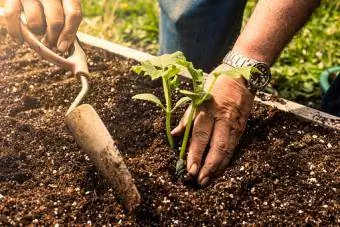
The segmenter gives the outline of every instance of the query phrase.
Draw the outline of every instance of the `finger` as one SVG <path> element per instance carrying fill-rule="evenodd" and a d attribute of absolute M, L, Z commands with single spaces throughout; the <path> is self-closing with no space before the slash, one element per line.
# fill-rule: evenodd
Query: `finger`
<path fill-rule="evenodd" d="M 27 24 L 29 29 L 35 34 L 38 35 L 42 35 L 45 33 L 46 25 L 43 9 L 41 3 L 37 0 L 22 0 L 22 6 L 24 10 L 25 16 L 27 20 Z"/>
<path fill-rule="evenodd" d="M 188 156 L 187 161 L 187 169 L 190 175 L 194 176 L 197 175 L 199 168 L 201 164 L 202 157 L 207 146 L 209 142 L 211 134 L 213 128 L 213 124 L 214 120 L 213 119 L 210 115 L 203 111 L 200 111 L 195 120 L 192 135 L 192 139 L 190 144 Z"/>
<path fill-rule="evenodd" d="M 220 164 L 214 174 L 214 176 L 218 176 L 222 175 L 230 161 L 234 153 L 234 150 L 237 145 L 242 134 L 242 131 L 240 131 L 236 129 L 232 129 L 230 132 L 229 137 L 229 148 L 231 151 L 229 156 L 228 154 Z"/>
<path fill-rule="evenodd" d="M 59 37 L 57 46 L 60 51 L 64 52 L 69 49 L 70 45 L 74 42 L 76 36 L 77 30 L 81 22 L 82 18 L 82 14 L 80 2 L 77 0 L 63 0 L 63 5 L 65 17 L 65 24 L 63 29 Z"/>
<path fill-rule="evenodd" d="M 179 136 L 183 134 L 185 130 L 188 120 L 191 110 L 192 106 L 189 106 L 185 112 L 182 118 L 177 126 L 171 131 L 171 135 L 175 136 Z"/>
<path fill-rule="evenodd" d="M 62 5 L 61 0 L 49 0 L 47 1 L 41 1 L 42 5 L 43 5 L 46 22 L 47 26 L 46 30 L 47 38 L 48 41 L 51 46 L 55 46 L 57 42 L 59 36 L 64 26 L 64 13 Z"/>
<path fill-rule="evenodd" d="M 22 9 L 21 3 L 20 0 L 7 0 L 5 4 L 5 21 L 8 32 L 10 36 L 14 38 L 14 39 L 17 43 L 21 44 L 23 43 L 23 39 L 20 26 L 20 16 Z"/>
<path fill-rule="evenodd" d="M 221 163 L 220 164 L 216 171 L 215 170 L 214 176 L 219 176 L 223 174 L 226 168 L 230 161 L 231 157 L 227 157 L 229 156 L 225 157 Z"/>
<path fill-rule="evenodd" d="M 224 120 L 219 120 L 215 122 L 213 134 L 212 138 L 210 142 L 210 148 L 207 157 L 206 157 L 204 165 L 200 171 L 198 179 L 198 183 L 203 186 L 207 184 L 216 171 L 220 166 L 223 161 L 227 163 L 230 159 L 232 155 L 232 147 L 229 146 L 230 134 L 230 124 L 228 120 L 222 119 Z"/>

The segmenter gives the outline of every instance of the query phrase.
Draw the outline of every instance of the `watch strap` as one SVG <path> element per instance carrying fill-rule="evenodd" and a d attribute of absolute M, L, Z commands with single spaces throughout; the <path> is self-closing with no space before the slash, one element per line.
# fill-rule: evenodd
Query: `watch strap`
<path fill-rule="evenodd" d="M 242 67 L 247 67 L 252 66 L 260 62 L 250 58 L 248 58 L 234 51 L 230 51 L 225 57 L 224 56 L 223 63 L 233 67 L 235 68 Z"/>
<path fill-rule="evenodd" d="M 256 76 L 252 74 L 248 75 L 244 77 L 247 81 L 247 87 L 250 91 L 254 93 L 255 92 L 259 89 L 263 89 L 269 82 L 271 77 L 270 69 L 269 68 L 265 63 L 246 57 L 243 55 L 234 51 L 230 51 L 224 58 L 222 63 L 230 66 L 234 68 L 245 67 L 253 67 L 257 68 L 260 72 L 264 73 L 265 77 L 260 76 Z M 262 80 L 263 83 L 263 79 L 266 80 L 263 86 L 258 86 L 258 82 Z"/>

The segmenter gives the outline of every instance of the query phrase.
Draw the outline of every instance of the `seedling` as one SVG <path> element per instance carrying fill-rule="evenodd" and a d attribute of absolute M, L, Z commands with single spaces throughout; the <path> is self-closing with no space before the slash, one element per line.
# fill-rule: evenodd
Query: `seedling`
<path fill-rule="evenodd" d="M 189 100 L 187 98 L 183 98 L 178 101 L 172 109 L 171 90 L 177 89 L 179 85 L 178 74 L 180 72 L 180 68 L 178 64 L 181 61 L 186 61 L 183 55 L 180 51 L 172 54 L 167 54 L 147 60 L 143 62 L 139 66 L 135 66 L 133 69 L 136 73 L 150 76 L 152 80 L 162 78 L 163 90 L 164 91 L 165 105 L 164 105 L 159 98 L 152 94 L 139 94 L 132 97 L 134 99 L 144 100 L 152 102 L 161 108 L 165 112 L 166 122 L 166 131 L 167 137 L 170 147 L 174 149 L 174 145 L 173 138 L 171 134 L 171 114 L 175 109 Z"/>
<path fill-rule="evenodd" d="M 187 148 L 187 144 L 193 120 L 197 110 L 199 106 L 203 104 L 207 100 L 211 99 L 211 95 L 210 93 L 217 79 L 220 75 L 224 75 L 232 78 L 236 78 L 242 76 L 249 77 L 253 70 L 259 71 L 254 68 L 250 67 L 236 68 L 228 70 L 215 70 L 212 74 L 213 78 L 211 83 L 207 88 L 205 85 L 205 77 L 203 71 L 199 69 L 195 69 L 191 62 L 183 61 L 178 62 L 187 69 L 191 76 L 193 88 L 193 91 L 184 90 L 180 90 L 180 94 L 181 93 L 191 100 L 190 108 L 190 112 L 188 117 L 185 131 L 178 161 L 176 165 L 176 174 L 181 176 L 185 169 L 185 153 Z"/>
<path fill-rule="evenodd" d="M 149 75 L 153 81 L 158 78 L 162 78 L 165 102 L 165 106 L 154 94 L 139 94 L 132 97 L 134 99 L 146 100 L 154 103 L 164 111 L 166 116 L 166 131 L 168 140 L 171 148 L 174 148 L 173 138 L 170 133 L 171 131 L 171 113 L 178 107 L 190 101 L 190 107 L 189 105 L 190 112 L 186 120 L 187 122 L 182 143 L 178 161 L 176 165 L 176 175 L 181 176 L 185 169 L 185 154 L 192 124 L 198 107 L 211 98 L 210 93 L 217 79 L 221 75 L 225 75 L 232 78 L 240 77 L 242 75 L 248 78 L 254 69 L 256 68 L 248 67 L 226 70 L 216 70 L 212 73 L 213 79 L 209 87 L 205 87 L 205 77 L 204 72 L 200 69 L 195 69 L 192 63 L 187 61 L 181 52 L 177 52 L 173 54 L 167 54 L 142 62 L 140 65 L 133 68 L 138 74 Z M 180 89 L 179 86 L 179 73 L 185 73 L 190 75 L 192 83 L 192 91 Z M 172 109 L 171 96 L 171 89 L 178 89 L 180 93 L 184 95 L 175 105 Z"/>

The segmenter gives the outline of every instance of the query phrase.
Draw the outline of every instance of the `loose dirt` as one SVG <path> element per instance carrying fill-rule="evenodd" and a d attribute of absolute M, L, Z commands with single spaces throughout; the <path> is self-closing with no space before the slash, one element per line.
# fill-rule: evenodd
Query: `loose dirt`
<path fill-rule="evenodd" d="M 143 92 L 162 93 L 159 81 L 152 81 L 133 74 L 129 69 L 135 62 L 123 59 L 98 49 L 86 47 L 92 79 L 91 93 L 85 101 L 94 106 L 113 136 L 134 178 L 142 198 L 142 205 L 132 214 L 126 214 L 116 199 L 115 194 L 97 173 L 88 157 L 80 150 L 65 125 L 64 114 L 79 90 L 80 84 L 72 75 L 42 60 L 33 52 L 10 41 L 4 30 L 0 28 L 0 225 L 35 224 L 78 224 L 138 226 L 160 225 L 180 226 L 254 224 L 285 224 L 340 225 L 340 207 L 339 202 L 340 132 L 302 121 L 289 114 L 256 103 L 245 133 L 231 163 L 221 178 L 217 179 L 205 188 L 199 188 L 190 180 L 178 181 L 173 175 L 178 152 L 169 150 L 164 132 L 164 119 L 159 109 L 148 103 L 131 100 L 132 95 Z M 177 122 L 183 113 L 182 109 L 175 114 Z"/>

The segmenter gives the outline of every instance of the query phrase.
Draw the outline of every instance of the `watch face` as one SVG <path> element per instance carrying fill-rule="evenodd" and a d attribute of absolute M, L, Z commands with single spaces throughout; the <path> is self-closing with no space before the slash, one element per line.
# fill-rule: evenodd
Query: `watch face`
<path fill-rule="evenodd" d="M 270 69 L 269 68 L 266 64 L 262 63 L 258 63 L 253 66 L 253 67 L 257 69 L 260 72 L 253 72 L 250 77 L 249 82 L 251 87 L 257 90 L 262 90 L 266 86 L 269 84 L 271 77 Z"/>

